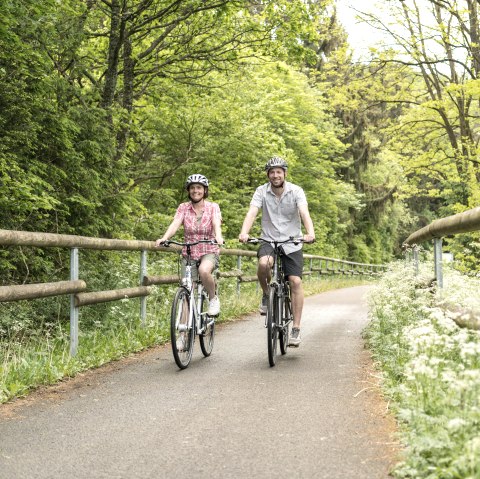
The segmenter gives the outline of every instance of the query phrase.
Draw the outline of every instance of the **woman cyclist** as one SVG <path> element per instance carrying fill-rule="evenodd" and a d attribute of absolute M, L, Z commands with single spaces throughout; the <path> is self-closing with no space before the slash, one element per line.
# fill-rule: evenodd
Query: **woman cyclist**
<path fill-rule="evenodd" d="M 209 182 L 205 176 L 200 174 L 194 174 L 189 176 L 186 182 L 186 189 L 188 193 L 189 201 L 179 205 L 173 220 L 162 237 L 155 242 L 157 247 L 175 235 L 180 226 L 184 226 L 184 242 L 193 242 L 205 239 L 216 240 L 217 244 L 201 243 L 192 247 L 192 258 L 197 261 L 198 267 L 192 268 L 192 279 L 196 280 L 199 276 L 209 296 L 209 302 L 208 315 L 215 316 L 220 313 L 220 300 L 215 294 L 215 282 L 212 273 L 219 263 L 219 245 L 223 244 L 223 239 L 221 231 L 221 212 L 217 203 L 207 201 Z M 185 270 L 185 262 L 186 248 L 183 249 L 182 278 Z"/>

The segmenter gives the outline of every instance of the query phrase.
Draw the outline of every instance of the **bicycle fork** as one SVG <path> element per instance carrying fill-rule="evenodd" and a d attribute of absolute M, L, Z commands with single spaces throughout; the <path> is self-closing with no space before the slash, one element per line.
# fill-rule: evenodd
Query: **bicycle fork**
<path fill-rule="evenodd" d="M 184 313 L 183 309 L 185 305 L 182 306 L 182 313 L 180 319 L 179 317 L 180 322 L 177 326 L 179 332 L 184 332 L 189 330 L 194 327 L 194 322 L 195 308 L 194 301 L 191 300 L 194 298 L 193 291 L 192 287 L 189 292 L 188 309 L 188 313 L 186 310 Z M 182 322 L 183 316 L 186 312 L 187 317 L 185 322 Z"/>
<path fill-rule="evenodd" d="M 197 291 L 197 301 L 195 314 L 197 334 L 201 334 L 205 333 L 208 329 L 214 322 L 214 318 L 211 318 L 206 311 L 203 311 L 203 305 L 207 300 L 207 295 L 203 285 L 199 284 Z"/>

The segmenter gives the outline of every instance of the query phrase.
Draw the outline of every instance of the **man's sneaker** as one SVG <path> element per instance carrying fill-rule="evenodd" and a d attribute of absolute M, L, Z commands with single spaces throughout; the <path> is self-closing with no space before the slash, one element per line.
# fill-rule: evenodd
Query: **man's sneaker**
<path fill-rule="evenodd" d="M 298 328 L 292 328 L 291 333 L 289 339 L 289 344 L 287 344 L 291 347 L 297 347 L 299 346 L 301 342 L 300 329 Z"/>
<path fill-rule="evenodd" d="M 208 313 L 206 313 L 210 316 L 218 316 L 220 312 L 220 302 L 218 296 L 216 296 L 210 300 L 209 303 Z"/>
<path fill-rule="evenodd" d="M 268 296 L 269 295 L 263 294 L 260 304 L 259 309 L 259 311 L 261 315 L 265 315 L 267 314 Z"/>
<path fill-rule="evenodd" d="M 176 341 L 176 347 L 179 352 L 181 352 L 185 350 L 186 343 L 185 338 L 185 334 L 183 331 L 179 336 Z"/>

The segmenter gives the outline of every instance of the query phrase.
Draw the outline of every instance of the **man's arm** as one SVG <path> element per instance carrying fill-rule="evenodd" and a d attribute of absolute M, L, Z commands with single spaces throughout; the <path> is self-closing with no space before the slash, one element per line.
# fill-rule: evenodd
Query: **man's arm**
<path fill-rule="evenodd" d="M 313 224 L 308 208 L 308 204 L 304 204 L 299 207 L 299 213 L 306 232 L 304 236 L 304 242 L 315 242 L 315 233 Z"/>
<path fill-rule="evenodd" d="M 258 213 L 259 209 L 258 207 L 251 205 L 245 217 L 239 237 L 240 242 L 244 243 L 248 240 L 249 236 L 249 232 L 253 224 Z"/>

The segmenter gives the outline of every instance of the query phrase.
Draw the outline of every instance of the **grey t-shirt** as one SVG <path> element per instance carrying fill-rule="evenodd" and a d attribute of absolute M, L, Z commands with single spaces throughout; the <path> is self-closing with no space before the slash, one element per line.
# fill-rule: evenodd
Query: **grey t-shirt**
<path fill-rule="evenodd" d="M 302 236 L 301 227 L 301 220 L 298 209 L 301 205 L 307 205 L 306 197 L 302 188 L 289 182 L 285 181 L 284 186 L 284 191 L 279 199 L 272 190 L 270 182 L 260 186 L 256 190 L 250 204 L 262 210 L 262 218 L 261 222 L 262 230 L 262 237 L 269 240 L 275 240 L 280 241 L 285 240 L 292 236 L 297 238 Z M 286 254 L 289 254 L 302 248 L 302 244 L 296 245 L 289 243 L 283 247 Z"/>

